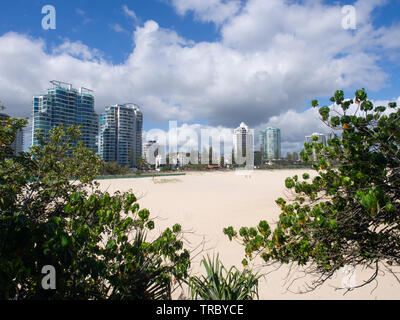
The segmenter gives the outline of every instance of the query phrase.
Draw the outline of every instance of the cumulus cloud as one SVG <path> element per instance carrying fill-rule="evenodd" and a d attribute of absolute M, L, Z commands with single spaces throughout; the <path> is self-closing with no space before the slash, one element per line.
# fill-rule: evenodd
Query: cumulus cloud
<path fill-rule="evenodd" d="M 272 127 L 281 128 L 282 148 L 282 156 L 285 156 L 287 152 L 300 152 L 303 148 L 306 136 L 310 135 L 315 132 L 322 133 L 328 133 L 332 130 L 322 122 L 317 108 L 312 108 L 301 112 L 302 111 L 289 110 L 277 116 L 271 117 L 267 123 L 263 127 Z"/>
<path fill-rule="evenodd" d="M 241 4 L 240 0 L 172 0 L 172 4 L 180 15 L 184 15 L 188 12 L 193 12 L 196 19 L 205 22 L 212 22 L 218 25 L 233 17 L 240 10 Z"/>
<path fill-rule="evenodd" d="M 183 122 L 205 121 L 213 127 L 235 128 L 243 121 L 253 129 L 268 125 L 281 127 L 284 144 L 289 148 L 302 144 L 305 135 L 321 130 L 319 120 L 311 120 L 315 112 L 311 109 L 304 112 L 306 102 L 315 97 L 330 95 L 337 89 L 353 90 L 360 87 L 376 90 L 386 85 L 387 76 L 381 67 L 382 59 L 394 58 L 400 47 L 400 25 L 393 25 L 376 29 L 372 23 L 372 10 L 383 2 L 371 0 L 360 1 L 355 4 L 357 11 L 357 30 L 343 30 L 341 23 L 341 6 L 320 1 L 290 2 L 274 0 L 248 0 L 243 6 L 237 1 L 200 0 L 184 1 L 176 0 L 172 2 L 178 13 L 184 14 L 192 10 L 198 19 L 219 24 L 220 39 L 213 42 L 196 42 L 182 37 L 175 31 L 160 27 L 156 21 L 150 20 L 136 26 L 133 34 L 134 48 L 126 61 L 117 65 L 104 59 L 101 52 L 82 43 L 66 40 L 56 48 L 48 48 L 49 44 L 42 40 L 15 33 L 7 33 L 0 36 L 0 98 L 13 115 L 25 117 L 31 113 L 32 95 L 43 93 L 53 79 L 70 82 L 77 87 L 84 86 L 95 90 L 96 110 L 101 113 L 106 105 L 129 102 L 135 102 L 142 107 L 146 120 L 157 122 L 176 120 Z M 136 14 L 124 5 L 125 14 L 135 20 Z"/>
<path fill-rule="evenodd" d="M 306 136 L 309 136 L 316 132 L 324 134 L 331 133 L 332 129 L 323 122 L 318 108 L 311 108 L 304 111 L 287 110 L 279 115 L 271 117 L 267 123 L 257 126 L 256 131 L 263 130 L 268 127 L 272 127 L 281 128 L 282 144 L 282 156 L 285 156 L 289 152 L 299 152 L 303 149 Z M 383 106 L 387 107 L 390 102 L 395 102 L 400 106 L 400 97 L 389 100 L 371 100 L 375 107 L 379 106 Z M 351 114 L 362 115 L 363 113 L 359 108 L 357 104 L 352 104 L 346 113 Z M 331 105 L 328 107 L 332 108 L 342 114 L 343 112 L 340 106 Z M 390 114 L 394 109 L 387 108 L 384 114 Z M 336 131 L 335 133 L 340 135 L 340 131 Z"/>
<path fill-rule="evenodd" d="M 67 38 L 60 46 L 53 48 L 52 53 L 55 55 L 65 55 L 79 59 L 83 61 L 91 60 L 89 61 L 97 60 L 101 60 L 103 55 L 99 50 L 90 48 L 81 42 L 80 41 L 74 42 L 69 41 Z"/>

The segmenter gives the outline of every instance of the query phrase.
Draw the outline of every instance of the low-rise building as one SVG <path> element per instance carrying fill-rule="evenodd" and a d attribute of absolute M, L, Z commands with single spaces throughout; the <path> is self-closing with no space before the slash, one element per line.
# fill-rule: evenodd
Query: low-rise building
<path fill-rule="evenodd" d="M 169 157 L 169 163 L 172 168 L 179 167 L 181 167 L 189 164 L 189 159 L 186 155 L 186 153 L 177 153 L 175 154 L 170 154 Z"/>

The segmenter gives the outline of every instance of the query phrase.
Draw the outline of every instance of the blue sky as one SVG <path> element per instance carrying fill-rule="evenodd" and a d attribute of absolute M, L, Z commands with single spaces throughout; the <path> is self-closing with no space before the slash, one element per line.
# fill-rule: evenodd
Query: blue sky
<path fill-rule="evenodd" d="M 14 1 L 3 1 L 0 5 L 0 35 L 11 31 L 23 34 L 35 38 L 41 38 L 46 40 L 48 53 L 52 47 L 58 46 L 66 40 L 79 41 L 90 47 L 99 49 L 104 55 L 105 59 L 114 64 L 121 64 L 127 59 L 135 45 L 132 41 L 132 33 L 137 26 L 148 20 L 154 20 L 158 22 L 160 27 L 175 30 L 182 36 L 196 42 L 209 41 L 215 41 L 219 36 L 217 27 L 211 23 L 201 23 L 195 21 L 192 13 L 182 16 L 177 14 L 173 7 L 165 0 L 141 0 L 129 1 L 112 0 L 105 1 L 81 0 L 67 1 L 63 0 L 43 1 L 18 0 Z M 56 8 L 57 26 L 55 30 L 44 30 L 41 25 L 41 21 L 45 15 L 41 11 L 43 6 L 51 4 Z M 150 129 L 154 127 L 160 127 L 165 130 L 169 127 L 167 123 L 154 123 L 148 119 L 145 123 L 145 129 Z M 136 20 L 125 11 L 124 6 L 136 14 Z M 114 30 L 115 24 L 124 29 L 121 33 Z M 200 119 L 200 123 L 207 122 Z"/>
<path fill-rule="evenodd" d="M 67 1 L 63 0 L 43 1 L 19 0 L 13 1 L 5 0 L 0 3 L 0 30 L 1 34 L 12 31 L 46 39 L 49 45 L 58 45 L 66 38 L 75 41 L 81 41 L 90 47 L 97 48 L 104 52 L 107 58 L 116 64 L 122 63 L 132 51 L 131 34 L 136 26 L 148 20 L 155 20 L 161 27 L 176 30 L 182 36 L 198 42 L 205 41 L 215 41 L 218 37 L 218 29 L 211 23 L 198 23 L 193 20 L 193 14 L 182 16 L 178 15 L 173 8 L 167 1 L 153 0 L 138 0 L 132 1 L 110 0 L 103 1 L 87 0 L 77 0 Z M 42 29 L 41 20 L 44 16 L 41 12 L 43 5 L 52 4 L 56 9 L 57 26 L 56 30 L 50 32 Z M 137 17 L 136 21 L 124 12 L 123 6 L 127 6 Z M 120 32 L 115 32 L 110 26 L 117 24 L 130 33 Z"/>
<path fill-rule="evenodd" d="M 50 46 L 59 44 L 66 38 L 75 41 L 81 41 L 91 47 L 101 49 L 113 63 L 122 63 L 130 53 L 133 45 L 129 40 L 130 35 L 122 32 L 117 36 L 110 26 L 117 24 L 129 32 L 133 31 L 136 26 L 148 20 L 155 20 L 161 27 L 177 31 L 182 37 L 190 39 L 196 42 L 207 41 L 216 41 L 220 38 L 219 27 L 210 22 L 199 21 L 195 19 L 195 14 L 191 11 L 182 16 L 177 13 L 169 0 L 107 0 L 103 1 L 87 0 L 73 0 L 69 1 L 61 0 L 3 0 L 0 5 L 0 34 L 12 31 L 46 39 Z M 376 9 L 372 14 L 372 22 L 375 27 L 390 26 L 395 22 L 399 23 L 400 0 L 384 1 L 385 5 Z M 42 6 L 52 4 L 57 9 L 57 29 L 50 32 L 42 29 L 40 22 L 43 16 L 41 12 Z M 346 5 L 355 3 L 353 1 L 323 1 L 326 3 Z M 127 6 L 137 17 L 136 21 L 124 12 L 123 6 Z M 241 1 L 243 7 L 247 1 Z"/>
<path fill-rule="evenodd" d="M 145 118 L 145 129 L 160 128 L 166 130 L 170 120 L 177 120 L 180 125 L 197 129 L 206 126 L 217 128 L 235 128 L 243 121 L 256 130 L 269 126 L 281 126 L 284 152 L 301 148 L 304 136 L 323 129 L 315 112 L 309 109 L 309 101 L 316 98 L 327 104 L 330 96 L 336 89 L 343 89 L 349 98 L 357 88 L 365 87 L 374 101 L 385 103 L 390 100 L 398 100 L 400 95 L 400 0 L 319 1 L 239 0 L 137 0 L 133 1 L 53 0 L 5 0 L 0 3 L 0 88 L 0 99 L 14 116 L 30 116 L 32 95 L 43 93 L 52 79 L 70 82 L 76 87 L 84 86 L 95 90 L 97 112 L 101 112 L 107 104 L 134 102 L 142 107 Z M 343 5 L 354 5 L 358 25 L 355 30 L 344 30 L 341 25 Z M 49 4 L 56 8 L 56 30 L 42 30 L 42 6 Z"/>

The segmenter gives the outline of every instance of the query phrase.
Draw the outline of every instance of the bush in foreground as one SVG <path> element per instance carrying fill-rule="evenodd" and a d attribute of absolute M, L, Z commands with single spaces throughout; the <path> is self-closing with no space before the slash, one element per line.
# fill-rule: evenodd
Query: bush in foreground
<path fill-rule="evenodd" d="M 99 173 L 100 159 L 77 141 L 80 131 L 73 127 L 65 129 L 59 127 L 52 129 L 49 140 L 40 137 L 40 145 L 32 147 L 30 152 L 15 157 L 7 146 L 15 137 L 16 132 L 26 124 L 24 120 L 11 119 L 1 121 L 0 130 L 0 299 L 170 299 L 173 283 L 186 278 L 190 262 L 189 252 L 183 248 L 180 225 L 165 229 L 159 236 L 152 235 L 151 241 L 147 240 L 148 234 L 155 227 L 148 210 L 139 208 L 136 197 L 131 192 L 111 194 L 101 191 L 93 180 Z M 56 290 L 44 290 L 42 286 L 42 268 L 49 265 L 56 269 Z"/>
<path fill-rule="evenodd" d="M 317 175 L 310 181 L 310 176 L 306 174 L 286 179 L 286 187 L 293 191 L 296 196 L 290 204 L 282 198 L 276 201 L 282 212 L 274 231 L 266 221 L 261 221 L 258 226 L 249 228 L 243 227 L 237 232 L 232 226 L 223 230 L 230 239 L 238 238 L 245 248 L 246 255 L 245 264 L 256 255 L 260 255 L 266 263 L 296 263 L 301 266 L 307 266 L 307 272 L 318 275 L 318 279 L 311 284 L 311 289 L 321 285 L 345 265 L 370 267 L 372 271 L 370 279 L 357 286 L 363 286 L 375 280 L 382 265 L 390 272 L 391 266 L 400 265 L 400 111 L 396 103 L 389 103 L 388 108 L 384 106 L 375 106 L 368 100 L 366 92 L 362 89 L 355 92 L 355 100 L 345 99 L 343 91 L 337 91 L 330 100 L 335 104 L 331 107 L 325 106 L 319 109 L 323 122 L 343 135 L 329 141 L 327 146 L 316 142 L 306 144 L 301 156 L 304 162 L 310 162 L 315 153 L 317 160 L 313 165 Z M 314 99 L 312 106 L 318 108 L 318 102 Z M 334 168 L 331 163 L 337 164 Z"/>

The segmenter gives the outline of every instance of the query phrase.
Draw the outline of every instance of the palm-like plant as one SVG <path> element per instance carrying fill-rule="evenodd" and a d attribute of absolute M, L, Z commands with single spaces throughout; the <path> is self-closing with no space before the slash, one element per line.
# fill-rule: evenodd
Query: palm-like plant
<path fill-rule="evenodd" d="M 203 257 L 202 264 L 204 265 L 207 275 L 199 277 L 195 276 L 190 277 L 188 285 L 193 300 L 201 299 L 204 300 L 249 300 L 258 299 L 258 281 L 260 276 L 246 269 L 241 272 L 234 266 L 227 270 L 223 265 L 219 259 L 219 255 L 211 260 L 208 255 L 207 260 Z"/>
<path fill-rule="evenodd" d="M 109 280 L 112 288 L 109 299 L 148 300 L 171 300 L 172 280 L 173 266 L 166 266 L 161 258 L 153 254 L 147 254 L 143 248 L 151 244 L 146 242 L 146 235 L 143 229 L 138 229 L 130 247 L 126 252 L 129 256 L 121 256 L 121 260 L 119 264 L 119 270 L 123 272 L 118 272 L 111 276 Z M 129 264 L 126 260 L 130 260 Z"/>

